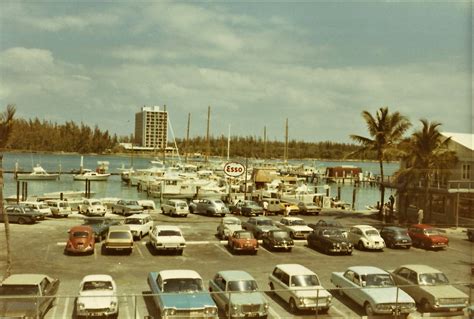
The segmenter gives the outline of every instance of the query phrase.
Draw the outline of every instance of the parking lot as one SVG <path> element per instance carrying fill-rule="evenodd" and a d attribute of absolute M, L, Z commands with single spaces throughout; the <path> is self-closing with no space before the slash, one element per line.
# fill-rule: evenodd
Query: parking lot
<path fill-rule="evenodd" d="M 471 293 L 468 283 L 472 282 L 471 274 L 472 257 L 472 244 L 468 241 L 465 233 L 457 232 L 447 232 L 451 243 L 446 250 L 439 251 L 423 250 L 418 248 L 404 249 L 386 249 L 382 252 L 354 251 L 352 256 L 329 256 L 307 247 L 305 241 L 297 241 L 292 252 L 271 252 L 260 246 L 258 255 L 234 255 L 228 249 L 224 241 L 220 241 L 215 235 L 220 218 L 192 215 L 185 218 L 175 218 L 152 212 L 155 224 L 177 225 L 181 228 L 188 243 L 182 256 L 170 254 L 157 254 L 147 245 L 148 237 L 136 242 L 132 255 L 118 254 L 101 254 L 101 243 L 97 243 L 94 254 L 86 256 L 69 256 L 64 254 L 64 249 L 67 239 L 67 230 L 71 227 L 82 223 L 82 215 L 74 214 L 62 219 L 47 219 L 33 225 L 10 224 L 13 261 L 13 273 L 42 273 L 61 279 L 57 303 L 48 313 L 46 318 L 74 318 L 74 302 L 82 277 L 89 274 L 110 274 L 118 284 L 120 314 L 119 318 L 143 318 L 147 316 L 156 316 L 157 311 L 150 297 L 145 296 L 149 291 L 146 279 L 148 272 L 169 269 L 194 269 L 202 276 L 207 288 L 207 283 L 217 271 L 236 269 L 245 270 L 257 280 L 261 291 L 265 291 L 270 306 L 269 318 L 294 318 L 315 317 L 315 313 L 302 313 L 297 316 L 290 314 L 286 303 L 269 293 L 268 276 L 275 265 L 285 263 L 299 263 L 316 272 L 325 288 L 330 290 L 334 297 L 332 306 L 327 314 L 317 314 L 318 318 L 355 318 L 364 316 L 364 310 L 348 299 L 339 295 L 330 281 L 331 272 L 345 270 L 348 266 L 369 265 L 389 270 L 403 264 L 426 264 L 444 271 L 452 283 L 463 283 L 457 287 L 467 293 Z M 319 216 L 302 217 L 311 224 L 322 218 L 336 218 L 345 226 L 360 224 L 369 224 L 379 226 L 378 221 L 368 215 L 345 212 L 324 212 Z M 4 227 L 0 224 L 0 268 L 5 269 L 5 254 Z M 423 315 L 417 312 L 409 317 L 420 317 Z M 430 316 L 444 317 L 448 314 L 434 314 Z M 279 220 L 282 216 L 272 216 L 273 221 Z M 109 217 L 124 218 L 108 213 Z M 238 217 L 245 221 L 246 217 Z"/>

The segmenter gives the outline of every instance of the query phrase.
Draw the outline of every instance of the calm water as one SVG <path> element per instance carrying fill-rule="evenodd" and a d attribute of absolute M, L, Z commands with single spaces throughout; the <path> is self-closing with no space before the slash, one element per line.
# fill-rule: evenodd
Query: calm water
<path fill-rule="evenodd" d="M 67 172 L 80 167 L 81 156 L 76 154 L 63 154 L 59 155 L 32 153 L 4 153 L 3 168 L 7 171 L 13 171 L 16 164 L 25 171 L 31 171 L 32 167 L 39 163 L 47 172 Z M 128 157 L 111 155 L 86 155 L 83 160 L 84 168 L 95 169 L 98 161 L 109 161 L 109 172 L 118 173 L 120 167 L 129 167 L 133 163 L 133 167 L 137 169 L 150 167 L 150 161 L 153 157 L 136 157 L 132 159 Z M 124 185 L 118 175 L 110 176 L 109 182 L 92 182 L 91 187 L 96 197 L 142 198 L 146 198 L 146 194 L 137 192 L 135 188 Z M 58 181 L 28 181 L 28 195 L 40 195 L 47 192 L 68 191 L 82 191 L 86 188 L 84 182 L 74 181 L 71 174 L 63 174 Z M 288 161 L 292 164 L 305 164 L 317 167 L 322 167 L 344 165 L 354 165 L 362 168 L 364 172 L 369 171 L 375 174 L 379 172 L 378 163 L 360 162 L 322 161 Z M 363 209 L 368 205 L 373 205 L 379 200 L 380 194 L 376 187 L 356 187 L 356 209 Z M 16 184 L 12 174 L 4 174 L 4 196 L 16 195 Z M 353 189 L 352 185 L 341 185 L 341 200 L 351 203 Z M 385 174 L 391 175 L 399 168 L 398 163 L 388 163 L 384 165 Z M 331 184 L 331 196 L 337 196 L 337 184 Z M 386 199 L 390 194 L 392 190 L 386 190 Z M 322 187 L 318 187 L 320 192 L 324 191 Z"/>

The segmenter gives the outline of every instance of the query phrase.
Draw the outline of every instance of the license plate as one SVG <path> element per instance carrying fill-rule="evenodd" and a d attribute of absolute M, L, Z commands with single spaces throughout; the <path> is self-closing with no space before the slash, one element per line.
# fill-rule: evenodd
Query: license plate
<path fill-rule="evenodd" d="M 457 311 L 457 308 L 450 308 L 449 310 L 450 312 L 454 312 Z"/>
<path fill-rule="evenodd" d="M 406 240 L 402 240 L 403 243 L 406 243 L 408 241 Z"/>

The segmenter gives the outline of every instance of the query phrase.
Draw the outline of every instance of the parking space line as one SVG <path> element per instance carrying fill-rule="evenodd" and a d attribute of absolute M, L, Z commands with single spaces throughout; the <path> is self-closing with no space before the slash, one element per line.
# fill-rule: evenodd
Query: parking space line
<path fill-rule="evenodd" d="M 48 257 L 50 248 L 50 246 L 48 243 L 47 248 L 45 255 L 45 260 L 48 261 Z"/>
<path fill-rule="evenodd" d="M 226 248 L 219 244 L 214 244 L 214 246 L 218 247 L 218 248 L 229 256 L 233 258 L 235 256 L 231 254 Z"/>
<path fill-rule="evenodd" d="M 66 242 L 57 242 L 57 244 L 56 242 L 57 246 L 65 246 L 66 244 Z"/>
<path fill-rule="evenodd" d="M 65 305 L 62 318 L 66 318 L 68 317 L 67 314 L 69 306 L 68 307 L 69 303 L 69 297 L 66 297 L 65 300 Z"/>
<path fill-rule="evenodd" d="M 268 312 L 271 316 L 269 317 L 274 318 L 280 319 L 281 318 L 278 313 L 274 310 L 272 309 L 274 308 L 270 307 L 268 308 Z"/>
<path fill-rule="evenodd" d="M 95 248 L 93 252 L 94 252 L 94 259 L 97 260 L 98 258 L 97 249 Z"/>
<path fill-rule="evenodd" d="M 343 318 L 348 318 L 346 314 L 345 314 L 335 306 L 333 304 L 330 309 L 335 311 L 336 313 L 337 311 L 338 317 Z"/>
<path fill-rule="evenodd" d="M 139 249 L 139 245 L 135 245 L 136 249 L 141 257 L 142 258 L 144 258 L 144 256 L 140 248 Z"/>
<path fill-rule="evenodd" d="M 312 248 L 304 246 L 304 247 L 295 246 L 295 248 L 300 249 L 305 251 L 305 253 L 307 253 L 311 254 L 315 256 L 321 257 L 321 253 L 318 252 L 313 250 Z"/>

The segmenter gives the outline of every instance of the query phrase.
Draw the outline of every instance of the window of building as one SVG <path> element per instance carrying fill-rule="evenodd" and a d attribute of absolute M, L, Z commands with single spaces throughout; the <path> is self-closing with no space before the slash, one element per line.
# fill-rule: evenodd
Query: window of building
<path fill-rule="evenodd" d="M 462 167 L 462 179 L 470 179 L 471 177 L 471 165 L 469 164 L 463 164 Z"/>

